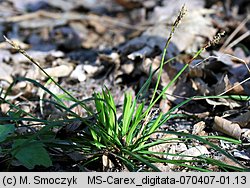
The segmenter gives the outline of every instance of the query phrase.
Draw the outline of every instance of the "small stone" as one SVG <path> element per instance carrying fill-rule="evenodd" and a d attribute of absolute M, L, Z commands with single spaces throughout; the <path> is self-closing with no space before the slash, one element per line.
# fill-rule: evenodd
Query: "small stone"
<path fill-rule="evenodd" d="M 80 83 L 81 82 L 85 81 L 87 77 L 86 78 L 86 74 L 83 68 L 83 65 L 77 65 L 76 67 L 71 74 L 70 77 L 71 78 L 77 79 Z"/>

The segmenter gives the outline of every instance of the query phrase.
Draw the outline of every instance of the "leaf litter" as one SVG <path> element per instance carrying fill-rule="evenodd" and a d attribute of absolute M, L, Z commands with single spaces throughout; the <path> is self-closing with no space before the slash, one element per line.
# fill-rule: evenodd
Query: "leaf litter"
<path fill-rule="evenodd" d="M 249 67 L 250 56 L 249 49 L 249 19 L 245 19 L 247 14 L 242 4 L 232 1 L 231 8 L 241 10 L 235 14 L 216 1 L 212 3 L 198 0 L 189 2 L 183 1 L 172 2 L 168 0 L 146 1 L 135 0 L 132 4 L 129 0 L 106 0 L 99 3 L 95 1 L 82 0 L 66 1 L 62 0 L 50 1 L 27 0 L 23 1 L 8 1 L 0 1 L 1 16 L 0 20 L 1 24 L 0 32 L 25 49 L 30 56 L 37 60 L 42 67 L 65 88 L 79 98 L 84 100 L 92 96 L 93 92 L 98 92 L 105 86 L 109 88 L 114 97 L 116 104 L 122 105 L 124 91 L 131 90 L 135 95 L 149 75 L 149 68 L 151 64 L 154 71 L 159 65 L 166 38 L 171 30 L 171 25 L 182 4 L 186 2 L 188 13 L 176 31 L 167 51 L 167 58 L 173 60 L 165 65 L 160 84 L 160 88 L 165 87 L 189 60 L 193 53 L 199 49 L 217 33 L 226 30 L 226 37 L 222 39 L 219 50 L 215 47 L 211 47 L 195 61 L 191 65 L 169 89 L 159 103 L 159 110 L 166 112 L 191 96 L 205 96 L 226 94 L 250 96 Z M 183 132 L 201 136 L 222 136 L 236 139 L 241 141 L 242 145 L 235 145 L 226 141 L 214 141 L 218 146 L 227 147 L 227 151 L 249 168 L 249 150 L 246 145 L 249 141 L 249 100 L 238 100 L 227 98 L 212 99 L 208 98 L 204 100 L 193 100 L 174 112 L 181 115 L 185 118 L 172 119 L 162 126 L 160 130 Z M 57 95 L 62 95 L 61 91 L 54 89 L 45 76 L 25 58 L 8 46 L 0 35 L 0 87 L 5 90 L 15 78 L 22 77 L 31 78 L 46 86 Z M 36 102 L 32 105 L 25 102 L 32 98 L 47 99 L 45 95 L 33 84 L 19 81 L 7 95 L 11 103 L 15 104 L 35 115 L 54 119 L 64 116 L 50 104 Z M 162 152 L 159 158 L 176 158 L 180 155 L 193 157 L 206 156 L 223 161 L 234 166 L 239 165 L 211 150 L 208 146 L 190 142 L 170 142 L 150 148 L 150 151 Z M 45 166 L 47 171 L 52 171 L 58 168 L 62 171 L 75 171 L 71 164 L 76 164 L 83 160 L 80 152 L 72 151 L 61 157 L 66 159 L 70 156 L 72 162 L 66 165 L 59 160 L 52 166 L 42 143 L 36 143 L 39 147 L 39 152 L 44 155 L 46 160 L 40 162 L 36 155 L 30 162 L 20 158 L 25 149 L 20 151 L 10 170 L 25 169 L 19 165 L 21 160 L 27 167 L 42 170 L 33 164 Z M 84 126 L 80 124 L 68 123 L 61 129 L 55 131 L 59 137 L 71 137 L 80 133 Z M 103 154 L 103 167 L 96 167 L 96 171 L 100 170 L 105 171 L 115 168 L 114 163 Z M 164 171 L 179 171 L 184 170 L 174 165 L 167 165 L 163 166 L 160 162 L 158 167 Z M 0 106 L 1 117 L 9 113 L 4 102 Z M 151 139 L 165 139 L 168 135 L 153 135 Z M 60 151 L 52 150 L 49 155 L 54 156 L 61 155 Z M 74 109 L 77 114 L 85 115 L 85 111 Z M 151 86 L 146 97 L 150 97 L 153 91 Z M 34 129 L 40 129 L 45 125 L 41 123 Z M 212 166 L 209 167 L 215 171 L 220 171 Z M 24 140 L 16 140 L 16 145 Z M 121 108 L 119 108 L 117 114 L 121 114 Z M 8 139 L 7 132 L 3 139 Z M 24 124 L 16 122 L 19 127 Z M 163 152 L 178 156 L 167 155 Z M 156 83 L 156 76 L 152 84 Z M 239 40 L 242 35 L 246 37 Z M 230 20 L 227 14 L 231 14 Z M 1 98 L 5 96 L 1 92 Z M 14 111 L 17 118 L 18 113 Z"/>

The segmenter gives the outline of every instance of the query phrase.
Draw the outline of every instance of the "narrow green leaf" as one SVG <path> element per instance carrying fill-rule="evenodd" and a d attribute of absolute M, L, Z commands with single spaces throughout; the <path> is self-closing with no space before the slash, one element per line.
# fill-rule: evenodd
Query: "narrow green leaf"
<path fill-rule="evenodd" d="M 161 112 L 160 114 L 157 118 L 157 119 L 153 121 L 153 125 L 151 125 L 149 131 L 148 130 L 147 134 L 150 134 L 157 130 L 158 126 L 159 128 L 159 123 L 161 119 L 163 114 Z"/>
<path fill-rule="evenodd" d="M 162 113 L 160 113 L 160 115 L 152 122 L 152 126 L 150 123 L 150 128 L 147 130 L 148 129 L 144 130 L 143 134 L 145 137 L 143 138 L 141 144 L 139 145 L 143 145 L 146 140 L 147 142 L 147 140 L 154 131 L 157 131 L 155 130 L 159 127 L 159 123 L 162 117 Z M 145 136 L 146 134 L 148 136 Z"/>
<path fill-rule="evenodd" d="M 129 128 L 132 118 L 133 115 L 136 102 L 136 101 L 135 99 L 132 105 L 132 95 L 129 93 L 128 93 L 126 94 L 125 95 L 123 110 L 123 115 L 122 132 L 122 136 L 126 135 L 129 129 Z"/>
<path fill-rule="evenodd" d="M 130 160 L 125 157 L 117 155 L 115 155 L 116 157 L 120 159 L 130 172 L 134 172 L 136 169 L 136 164 L 134 163 Z"/>
<path fill-rule="evenodd" d="M 143 111 L 144 105 L 144 103 L 141 103 L 138 107 L 134 118 L 132 122 L 131 128 L 129 130 L 128 134 L 126 138 L 126 141 L 127 145 L 131 144 L 134 136 L 136 134 L 135 131 L 137 130 L 141 130 L 138 127 L 138 125 L 142 119 L 143 117 L 141 116 Z"/>
<path fill-rule="evenodd" d="M 146 159 L 144 159 L 142 155 L 139 155 L 129 151 L 130 150 L 123 149 L 123 151 L 132 157 L 136 159 L 142 163 L 146 165 L 152 169 L 157 172 L 161 172 L 160 171 L 156 166 L 151 163 Z"/>
<path fill-rule="evenodd" d="M 104 105 L 102 100 L 103 100 L 102 96 L 98 93 L 94 93 L 94 97 L 95 105 L 97 113 L 98 120 L 101 124 L 105 125 L 106 123 L 104 108 Z"/>
<path fill-rule="evenodd" d="M 104 105 L 105 109 L 103 109 L 105 115 L 106 123 L 106 128 L 108 132 L 108 134 L 113 136 L 117 136 L 118 132 L 116 124 L 116 108 L 113 97 L 112 96 L 111 94 L 108 90 L 104 91 L 103 89 L 103 93 Z"/>
<path fill-rule="evenodd" d="M 15 111 L 11 110 L 8 112 L 8 116 L 15 118 L 20 118 L 21 117 L 23 113 L 22 114 L 22 110 L 19 110 Z"/>
<path fill-rule="evenodd" d="M 98 138 L 96 131 L 94 129 L 90 128 L 90 132 L 94 140 L 95 141 L 99 141 Z"/>
<path fill-rule="evenodd" d="M 218 151 L 224 155 L 229 158 L 233 161 L 241 166 L 243 166 L 240 162 L 231 155 L 224 150 L 222 149 L 218 146 L 214 144 L 199 136 L 193 135 L 186 133 L 181 132 L 165 131 L 161 131 L 163 132 L 177 135 L 186 137 L 190 139 L 194 139 L 199 141 L 210 146 L 212 148 Z"/>
<path fill-rule="evenodd" d="M 133 152 L 135 152 L 147 149 L 147 148 L 152 147 L 156 145 L 162 144 L 165 143 L 177 143 L 181 140 L 183 139 L 180 138 L 166 138 L 162 139 L 159 139 L 155 141 L 150 142 L 146 144 L 141 145 L 141 144 L 137 147 L 134 149 L 133 148 Z M 145 137 L 148 137 L 148 135 L 145 135 Z M 144 140 L 144 138 L 141 139 Z"/>
<path fill-rule="evenodd" d="M 38 82 L 34 80 L 29 78 L 19 77 L 18 78 L 14 78 L 18 81 L 27 81 L 42 89 L 52 96 L 57 102 L 63 106 L 66 106 L 60 98 L 59 98 L 52 92 L 47 88 L 43 86 L 43 85 Z M 60 87 L 62 88 L 61 85 Z M 66 93 L 68 93 L 67 91 Z"/>

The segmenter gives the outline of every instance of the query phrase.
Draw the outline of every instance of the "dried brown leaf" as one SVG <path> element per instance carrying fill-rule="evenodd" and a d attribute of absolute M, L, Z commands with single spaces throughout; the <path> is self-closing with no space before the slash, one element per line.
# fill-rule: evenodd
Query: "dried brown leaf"
<path fill-rule="evenodd" d="M 246 111 L 248 112 L 244 113 L 241 115 L 233 119 L 232 122 L 236 123 L 240 125 L 240 127 L 246 127 L 250 128 L 250 111 Z"/>
<path fill-rule="evenodd" d="M 168 164 L 160 163 L 156 163 L 152 164 L 154 165 L 162 172 L 170 172 L 171 170 L 170 166 Z"/>
<path fill-rule="evenodd" d="M 230 94 L 245 94 L 244 89 L 240 84 L 239 86 L 239 82 L 232 83 L 228 76 L 229 75 L 224 75 L 215 86 L 214 90 L 216 95 L 220 95 L 220 94 L 225 92 L 228 91 L 227 93 Z M 234 89 L 231 89 L 232 88 Z"/>
<path fill-rule="evenodd" d="M 160 102 L 160 103 L 159 107 L 162 113 L 166 113 L 170 110 L 172 106 L 170 101 L 167 99 L 162 99 Z"/>
<path fill-rule="evenodd" d="M 206 99 L 206 102 L 211 105 L 216 106 L 222 105 L 223 106 L 227 106 L 231 108 L 229 109 L 235 109 L 233 108 L 240 107 L 241 105 L 241 104 L 234 100 L 229 99 L 225 99 L 221 98 L 216 101 L 211 99 Z"/>
<path fill-rule="evenodd" d="M 174 158 L 176 159 L 191 160 L 193 156 L 194 157 L 195 157 L 203 155 L 208 154 L 210 153 L 205 146 L 197 146 L 190 148 L 187 150 L 181 153 L 181 155 L 186 155 L 191 157 L 182 157 L 180 156 Z"/>
<path fill-rule="evenodd" d="M 228 165 L 229 165 L 242 168 L 242 166 L 235 162 L 231 159 L 225 156 L 219 156 L 221 157 L 216 157 L 216 159 Z"/>
<path fill-rule="evenodd" d="M 213 10 L 208 10 L 203 8 L 204 6 L 204 1 L 194 0 L 195 1 L 190 1 L 186 4 L 188 12 L 187 13 L 182 20 L 181 23 L 175 33 L 175 35 L 171 41 L 177 46 L 180 51 L 186 50 L 189 52 L 197 51 L 200 47 L 205 42 L 205 38 L 212 39 L 215 33 L 216 33 L 216 29 L 212 27 L 212 19 L 208 15 L 212 13 Z M 155 7 L 153 14 L 151 17 L 152 22 L 156 24 L 143 33 L 145 35 L 161 36 L 163 37 L 167 36 L 171 30 L 171 24 L 178 13 L 180 8 L 183 4 L 183 1 L 169 0 L 164 2 L 164 6 L 159 7 Z"/>
<path fill-rule="evenodd" d="M 204 129 L 206 126 L 205 122 L 203 121 L 196 123 L 193 127 L 193 129 L 192 134 L 197 135 L 204 135 L 205 133 Z"/>
<path fill-rule="evenodd" d="M 159 144 L 151 147 L 148 149 L 149 151 L 162 153 L 164 152 L 173 154 L 175 153 L 175 149 L 177 144 L 176 142 L 170 142 L 172 141 L 168 142 L 166 140 L 166 143 Z M 168 139 L 166 138 L 172 139 L 177 138 L 177 136 L 172 134 L 167 134 L 165 135 L 164 135 L 162 139 Z M 157 156 L 161 158 L 166 158 L 166 155 L 160 154 L 154 154 Z M 173 156 L 169 156 L 167 157 L 171 157 Z"/>
<path fill-rule="evenodd" d="M 215 116 L 214 121 L 213 129 L 221 132 L 232 137 L 237 138 L 235 139 L 240 139 L 241 135 L 241 131 L 242 132 L 240 127 L 237 123 L 233 123 L 233 122 L 221 117 Z"/>
<path fill-rule="evenodd" d="M 201 93 L 201 95 L 206 95 L 210 93 L 210 89 L 206 83 L 200 78 L 193 78 L 195 79 L 191 79 L 192 85 L 193 88 Z"/>
<path fill-rule="evenodd" d="M 56 78 L 69 76 L 71 72 L 72 72 L 74 67 L 72 66 L 74 65 L 68 64 L 63 64 L 65 65 L 61 65 L 54 67 L 52 67 L 44 69 L 51 77 L 56 77 Z"/>

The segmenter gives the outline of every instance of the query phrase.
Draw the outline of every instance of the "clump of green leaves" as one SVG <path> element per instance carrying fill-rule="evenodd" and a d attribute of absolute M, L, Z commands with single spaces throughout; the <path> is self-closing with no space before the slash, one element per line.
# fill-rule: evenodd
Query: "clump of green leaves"
<path fill-rule="evenodd" d="M 149 148 L 155 146 L 165 143 L 171 143 L 179 141 L 186 142 L 193 140 L 206 144 L 218 151 L 237 163 L 237 160 L 217 146 L 206 140 L 211 137 L 201 137 L 185 133 L 166 131 L 159 131 L 159 127 L 171 118 L 179 115 L 173 113 L 176 109 L 187 103 L 195 98 L 204 99 L 204 96 L 200 97 L 194 96 L 179 104 L 164 114 L 158 111 L 155 105 L 160 98 L 164 95 L 169 87 L 174 84 L 183 72 L 188 68 L 189 64 L 186 64 L 171 81 L 168 85 L 164 87 L 156 97 L 164 65 L 174 59 L 166 60 L 166 52 L 171 39 L 176 29 L 186 12 L 185 5 L 181 9 L 173 26 L 163 52 L 161 63 L 158 69 L 151 71 L 148 78 L 134 99 L 130 93 L 125 93 L 121 117 L 117 117 L 117 106 L 110 92 L 107 88 L 103 89 L 101 93 L 94 93 L 92 98 L 84 101 L 80 101 L 63 88 L 41 68 L 37 62 L 18 46 L 6 38 L 7 42 L 24 55 L 33 63 L 43 70 L 45 75 L 66 94 L 62 96 L 56 95 L 34 80 L 18 78 L 29 82 L 42 89 L 52 97 L 52 101 L 46 101 L 56 106 L 57 109 L 67 114 L 64 119 L 58 120 L 46 120 L 38 118 L 24 111 L 17 106 L 10 103 L 6 98 L 8 90 L 1 99 L 1 103 L 6 103 L 10 105 L 11 109 L 7 117 L 0 117 L 1 122 L 7 121 L 15 122 L 12 124 L 7 123 L 0 125 L 0 143 L 11 143 L 12 148 L 0 148 L 0 153 L 6 155 L 10 163 L 14 158 L 30 170 L 37 165 L 48 167 L 52 165 L 52 161 L 46 148 L 60 149 L 66 152 L 79 151 L 86 156 L 86 160 L 81 163 L 81 167 L 89 166 L 95 161 L 99 161 L 104 160 L 104 156 L 114 164 L 114 168 L 121 168 L 125 167 L 131 171 L 161 171 L 153 164 L 158 163 L 169 163 L 199 171 L 209 171 L 208 169 L 192 165 L 192 164 L 207 164 L 216 165 L 225 171 L 244 171 L 244 168 L 231 166 L 205 156 L 193 157 L 189 159 L 172 160 L 166 156 L 181 156 L 167 152 L 162 152 L 150 151 Z M 61 127 L 64 123 L 72 124 L 77 121 L 81 121 L 86 126 L 81 135 L 77 135 L 73 138 L 58 139 L 51 129 Z M 14 132 L 14 127 L 19 121 L 30 121 L 43 123 L 45 126 L 36 132 L 20 136 Z M 144 94 L 148 91 L 153 75 L 158 73 L 158 77 L 151 100 L 143 99 Z M 86 117 L 81 117 L 71 110 L 79 105 L 88 112 Z M 152 139 L 150 135 L 158 133 L 176 135 L 176 137 L 163 138 L 159 139 Z M 198 56 L 209 46 L 217 42 L 218 36 L 215 41 L 212 41 L 198 51 L 193 57 L 190 62 Z M 86 103 L 92 100 L 95 103 L 93 111 Z M 71 106 L 65 105 L 64 100 L 69 100 L 75 103 Z M 226 140 L 238 144 L 238 141 L 231 139 Z M 162 155 L 166 158 L 159 158 L 158 155 Z M 9 89 L 10 91 L 15 83 L 13 83 Z M 219 139 L 226 139 L 222 137 L 216 137 Z M 211 98 L 218 96 L 209 96 Z"/>
<path fill-rule="evenodd" d="M 123 111 L 121 118 L 117 119 L 116 114 L 117 110 L 114 101 L 110 92 L 106 89 L 94 95 L 97 113 L 96 114 L 97 123 L 91 130 L 95 145 L 99 148 L 107 148 L 109 153 L 115 156 L 123 162 L 130 171 L 137 171 L 142 163 L 148 167 L 144 169 L 150 168 L 154 171 L 159 171 L 159 169 L 152 164 L 159 162 L 170 163 L 191 168 L 200 171 L 206 171 L 208 170 L 186 164 L 187 160 L 179 160 L 159 159 L 156 154 L 161 154 L 166 156 L 174 154 L 148 151 L 150 147 L 164 143 L 169 143 L 183 140 L 187 141 L 193 139 L 209 145 L 213 148 L 219 151 L 231 159 L 238 163 L 235 159 L 217 146 L 200 137 L 188 134 L 165 131 L 161 133 L 177 135 L 180 137 L 155 140 L 152 140 L 150 136 L 159 131 L 159 127 L 175 115 L 171 113 L 178 108 L 192 100 L 193 98 L 188 99 L 175 107 L 165 114 L 158 112 L 154 107 L 156 103 L 165 93 L 170 86 L 175 83 L 180 76 L 187 68 L 190 64 L 186 64 L 167 86 L 165 86 L 157 97 L 155 97 L 158 89 L 164 64 L 169 63 L 172 59 L 166 61 L 165 59 L 168 46 L 176 28 L 185 14 L 186 12 L 185 6 L 183 6 L 173 26 L 163 52 L 161 63 L 158 69 L 150 74 L 148 79 L 134 99 L 130 93 L 126 93 L 124 97 Z M 143 103 L 140 98 L 147 90 L 156 71 L 158 71 L 158 79 L 155 86 L 153 95 L 148 106 L 145 105 L 145 100 Z M 227 170 L 243 170 L 243 169 L 217 162 L 204 156 L 194 158 L 192 162 L 212 164 L 216 164 Z M 222 34 L 218 34 L 213 41 L 211 41 L 194 55 L 190 62 L 200 55 L 208 46 L 218 42 L 218 37 L 220 38 Z M 237 141 L 230 139 L 230 141 L 236 143 Z"/>

